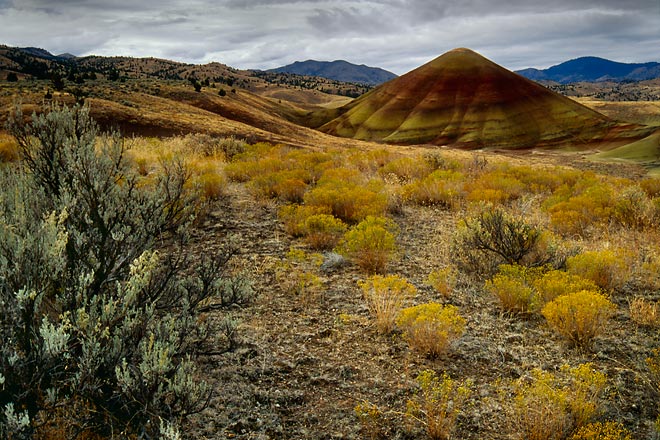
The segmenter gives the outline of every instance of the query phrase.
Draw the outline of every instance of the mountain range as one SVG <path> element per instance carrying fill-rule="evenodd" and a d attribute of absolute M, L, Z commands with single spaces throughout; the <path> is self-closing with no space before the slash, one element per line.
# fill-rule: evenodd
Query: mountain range
<path fill-rule="evenodd" d="M 323 78 L 258 71 L 243 71 L 218 63 L 197 65 L 153 58 L 107 57 L 92 56 L 72 58 L 55 56 L 39 49 L 23 49 L 0 46 L 0 75 L 15 72 L 22 101 L 36 110 L 44 98 L 67 102 L 86 96 L 96 118 L 102 123 L 121 128 L 126 133 L 168 134 L 203 132 L 299 145 L 324 144 L 342 143 L 341 138 L 387 143 L 448 145 L 465 148 L 490 148 L 513 149 L 544 147 L 590 148 L 606 143 L 609 149 L 647 136 L 651 128 L 618 122 L 498 65 L 469 49 L 455 49 L 404 75 L 388 81 L 365 93 L 357 90 L 355 84 L 339 83 L 358 98 L 354 99 L 324 93 L 332 82 Z M 0 97 L 0 120 L 12 104 L 12 92 Z M 54 78 L 59 78 L 62 87 L 48 90 L 55 86 Z"/>
<path fill-rule="evenodd" d="M 519 74 L 529 79 L 537 81 L 552 81 L 564 84 L 579 82 L 619 81 L 638 81 L 652 79 L 660 77 L 660 63 L 655 62 L 641 63 L 622 63 L 596 57 L 580 57 L 542 70 L 531 68 L 515 71 Z"/>
<path fill-rule="evenodd" d="M 308 76 L 314 76 L 346 82 L 359 83 L 371 85 L 378 85 L 398 77 L 393 73 L 380 68 L 354 64 L 343 60 L 338 60 L 330 62 L 326 61 L 307 60 L 307 61 L 297 61 L 292 64 L 277 68 L 268 70 L 269 72 L 284 73 L 289 73 Z"/>

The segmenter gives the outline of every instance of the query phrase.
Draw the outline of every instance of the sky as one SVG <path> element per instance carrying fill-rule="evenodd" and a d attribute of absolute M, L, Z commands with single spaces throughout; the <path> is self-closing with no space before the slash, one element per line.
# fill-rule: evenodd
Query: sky
<path fill-rule="evenodd" d="M 354 63 L 380 67 L 401 75 L 455 47 L 468 47 L 511 70 L 529 67 L 544 68 L 581 56 L 597 56 L 623 62 L 660 61 L 660 0 L 372 0 L 361 1 L 316 0 L 22 0 L 0 0 L 0 45 L 41 47 L 55 54 L 154 57 L 198 64 L 217 61 L 239 69 L 267 69 L 309 59 L 329 61 L 343 59 Z"/>

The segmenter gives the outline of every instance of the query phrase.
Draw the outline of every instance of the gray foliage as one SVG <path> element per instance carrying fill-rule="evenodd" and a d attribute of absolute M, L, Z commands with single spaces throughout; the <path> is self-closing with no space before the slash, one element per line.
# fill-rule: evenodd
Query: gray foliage
<path fill-rule="evenodd" d="M 198 319 L 201 307 L 223 288 L 219 278 L 232 252 L 221 252 L 213 262 L 206 262 L 191 272 L 190 263 L 179 253 L 157 251 L 154 244 L 164 242 L 183 243 L 194 213 L 196 199 L 183 188 L 189 175 L 180 163 L 166 164 L 159 180 L 152 185 L 142 184 L 125 164 L 123 140 L 116 132 L 101 136 L 86 107 L 52 107 L 26 125 L 19 110 L 8 127 L 18 141 L 22 156 L 21 169 L 1 169 L 0 218 L 0 325 L 0 436 L 31 437 L 37 425 L 56 420 L 72 438 L 85 431 L 105 435 L 120 432 L 148 436 L 158 435 L 166 419 L 168 432 L 175 433 L 178 422 L 206 407 L 210 388 L 196 377 L 194 357 L 209 331 Z"/>

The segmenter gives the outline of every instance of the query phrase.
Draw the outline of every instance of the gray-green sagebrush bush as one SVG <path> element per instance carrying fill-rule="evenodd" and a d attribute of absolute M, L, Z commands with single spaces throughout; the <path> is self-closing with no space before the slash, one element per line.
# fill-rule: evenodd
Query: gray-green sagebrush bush
<path fill-rule="evenodd" d="M 8 126 L 18 142 L 22 156 L 20 168 L 0 170 L 0 398 L 0 437 L 27 438 L 43 432 L 74 438 L 85 433 L 109 436 L 135 435 L 148 438 L 165 431 L 171 432 L 184 418 L 205 408 L 211 389 L 196 377 L 194 359 L 209 331 L 200 319 L 200 308 L 208 308 L 212 296 L 227 289 L 227 281 L 219 279 L 231 254 L 230 250 L 198 264 L 194 269 L 182 252 L 161 252 L 154 249 L 156 244 L 182 242 L 194 212 L 195 200 L 185 187 L 188 176 L 183 166 L 175 163 L 166 166 L 157 182 L 144 183 L 125 165 L 123 139 L 116 133 L 101 136 L 86 107 L 54 107 L 25 125 L 18 109 Z M 251 290 L 244 282 L 240 288 Z"/>

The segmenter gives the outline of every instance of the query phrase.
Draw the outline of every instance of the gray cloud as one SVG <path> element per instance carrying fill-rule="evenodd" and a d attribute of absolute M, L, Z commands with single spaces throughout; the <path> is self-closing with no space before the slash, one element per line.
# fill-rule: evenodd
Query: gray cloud
<path fill-rule="evenodd" d="M 196 63 L 218 61 L 239 68 L 269 68 L 304 59 L 334 60 L 341 59 L 383 67 L 401 74 L 455 47 L 469 47 L 509 68 L 544 67 L 578 56 L 593 55 L 624 61 L 657 61 L 660 44 L 660 2 L 656 0 L 580 0 L 472 0 L 450 1 L 422 0 L 189 0 L 162 0 L 157 3 L 141 0 L 59 0 L 0 0 L 0 43 L 21 46 L 39 46 L 56 53 L 146 56 L 154 56 Z"/>

